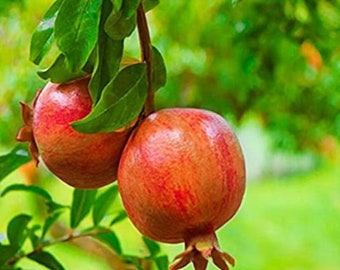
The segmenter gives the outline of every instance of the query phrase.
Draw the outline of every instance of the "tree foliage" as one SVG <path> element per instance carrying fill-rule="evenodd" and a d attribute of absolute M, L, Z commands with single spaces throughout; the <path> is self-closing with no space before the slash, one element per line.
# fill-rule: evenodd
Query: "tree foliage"
<path fill-rule="evenodd" d="M 158 1 L 150 0 L 122 1 L 100 0 L 89 1 L 67 0 L 55 0 L 45 14 L 32 35 L 30 46 L 30 61 L 39 66 L 38 75 L 43 79 L 58 83 L 63 83 L 91 74 L 90 91 L 94 104 L 92 112 L 84 119 L 74 124 L 74 128 L 90 133 L 116 130 L 127 125 L 141 115 L 149 113 L 153 110 L 153 93 L 166 83 L 166 72 L 162 55 L 151 43 L 145 13 L 157 5 Z M 111 227 L 127 217 L 122 207 L 108 219 L 109 215 L 108 211 L 119 193 L 116 184 L 101 192 L 96 189 L 88 190 L 74 189 L 71 204 L 67 205 L 56 203 L 45 189 L 35 185 L 12 184 L 1 190 L 1 197 L 8 196 L 6 194 L 20 191 L 32 193 L 44 201 L 47 210 L 40 222 L 33 221 L 33 217 L 22 213 L 15 215 L 7 226 L 7 232 L 0 242 L 1 257 L 0 262 L 0 269 L 20 269 L 19 263 L 24 257 L 49 269 L 60 270 L 65 269 L 62 264 L 54 255 L 45 249 L 50 246 L 80 238 L 90 237 L 104 244 L 115 254 L 120 268 L 145 269 L 144 264 L 153 265 L 158 269 L 168 269 L 168 260 L 166 255 L 161 254 L 159 244 L 142 237 L 146 251 L 145 257 L 123 253 L 119 239 Z M 26 146 L 19 145 L 9 153 L 0 157 L 1 181 L 10 173 L 30 160 Z M 124 56 L 124 41 L 137 28 L 139 33 L 141 53 L 140 59 L 122 63 Z M 69 211 L 69 223 L 63 237 L 52 237 L 51 230 L 65 211 Z M 92 213 L 92 225 L 81 227 L 83 220 Z M 27 241 L 31 241 L 31 248 L 27 247 Z"/>
<path fill-rule="evenodd" d="M 316 149 L 320 140 L 326 133 L 340 138 L 340 124 L 339 59 L 340 1 L 278 1 L 246 0 L 235 5 L 230 1 L 215 1 L 209 4 L 197 1 L 186 1 L 166 3 L 162 2 L 154 17 L 156 28 L 155 40 L 166 53 L 165 57 L 169 71 L 169 79 L 165 90 L 159 93 L 161 106 L 178 105 L 206 107 L 227 115 L 239 123 L 250 115 L 258 117 L 266 129 L 271 131 L 278 145 L 286 149 Z"/>
<path fill-rule="evenodd" d="M 13 192 L 30 192 L 43 199 L 46 211 L 43 215 L 44 217 L 40 223 L 34 222 L 32 216 L 25 214 L 19 214 L 13 217 L 9 222 L 7 226 L 7 237 L 6 241 L 0 241 L 0 248 L 1 253 L 0 262 L 0 269 L 21 269 L 18 265 L 21 259 L 26 258 L 46 267 L 48 269 L 57 270 L 61 270 L 65 269 L 62 262 L 51 253 L 45 250 L 50 246 L 77 239 L 89 237 L 98 241 L 111 250 L 116 256 L 116 263 L 124 267 L 131 267 L 128 269 L 144 269 L 142 265 L 153 262 L 157 269 L 162 270 L 168 269 L 168 261 L 167 256 L 161 253 L 159 244 L 146 238 L 142 238 L 148 254 L 143 257 L 138 257 L 124 253 L 121 247 L 121 241 L 111 227 L 126 218 L 126 215 L 122 215 L 119 211 L 108 213 L 117 198 L 118 190 L 116 184 L 100 191 L 94 190 L 82 190 L 74 189 L 71 205 L 63 205 L 55 202 L 50 194 L 39 186 L 18 184 L 10 186 L 1 192 L 0 196 L 4 197 Z M 60 216 L 66 212 L 69 213 L 69 229 L 65 228 L 64 235 L 57 238 L 51 235 L 51 230 L 56 223 L 60 222 Z M 81 226 L 81 222 L 92 213 L 93 221 L 92 225 Z M 31 249 L 27 248 L 27 242 L 31 242 Z M 122 217 L 117 219 L 118 216 Z"/>

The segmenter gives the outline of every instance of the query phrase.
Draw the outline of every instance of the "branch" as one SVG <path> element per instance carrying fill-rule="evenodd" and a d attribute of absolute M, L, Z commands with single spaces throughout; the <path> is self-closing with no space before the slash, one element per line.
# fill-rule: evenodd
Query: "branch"
<path fill-rule="evenodd" d="M 147 20 L 145 14 L 144 8 L 142 3 L 140 3 L 137 12 L 137 26 L 139 37 L 141 52 L 141 57 L 143 62 L 146 62 L 147 68 L 148 91 L 148 96 L 144 108 L 144 115 L 145 117 L 152 113 L 155 109 L 154 104 L 154 93 L 152 85 L 152 59 L 151 42 L 150 37 Z"/>
<path fill-rule="evenodd" d="M 14 265 L 21 259 L 40 252 L 45 248 L 61 243 L 67 242 L 78 239 L 88 237 L 92 237 L 97 235 L 98 234 L 108 232 L 111 230 L 105 228 L 101 229 L 95 228 L 90 231 L 89 231 L 82 233 L 72 233 L 68 234 L 53 241 L 40 242 L 42 243 L 37 247 L 31 251 L 27 253 L 21 253 L 18 255 L 9 260 L 7 264 L 11 266 Z"/>

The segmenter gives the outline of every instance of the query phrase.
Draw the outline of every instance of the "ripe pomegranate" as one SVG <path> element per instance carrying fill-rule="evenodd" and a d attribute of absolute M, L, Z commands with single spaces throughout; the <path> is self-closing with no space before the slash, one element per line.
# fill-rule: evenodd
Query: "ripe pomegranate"
<path fill-rule="evenodd" d="M 234 265 L 234 259 L 228 254 L 220 250 L 215 232 L 219 228 L 234 216 L 240 206 L 245 189 L 245 167 L 244 158 L 236 136 L 232 129 L 224 119 L 216 113 L 200 109 L 182 108 L 173 108 L 158 111 L 148 116 L 131 136 L 123 152 L 118 170 L 118 183 L 123 203 L 128 215 L 139 231 L 146 236 L 157 241 L 168 243 L 174 243 L 185 242 L 186 250 L 175 258 L 180 260 L 169 269 L 180 269 L 192 261 L 196 269 L 206 269 L 209 257 L 212 257 L 214 263 L 221 269 L 229 269 L 227 263 Z"/>
<path fill-rule="evenodd" d="M 97 188 L 108 184 L 112 182 L 116 179 L 117 169 L 121 153 L 125 145 L 130 133 L 129 129 L 122 132 L 118 132 L 87 134 L 78 132 L 71 127 L 71 123 L 84 117 L 91 111 L 92 101 L 88 91 L 88 84 L 91 77 L 87 77 L 62 84 L 48 83 L 43 90 L 39 92 L 33 103 L 33 109 L 21 102 L 23 118 L 26 125 L 18 132 L 17 140 L 22 141 L 30 141 L 30 150 L 37 163 L 39 154 L 49 170 L 62 180 L 73 187 L 86 189 L 91 188 Z"/>

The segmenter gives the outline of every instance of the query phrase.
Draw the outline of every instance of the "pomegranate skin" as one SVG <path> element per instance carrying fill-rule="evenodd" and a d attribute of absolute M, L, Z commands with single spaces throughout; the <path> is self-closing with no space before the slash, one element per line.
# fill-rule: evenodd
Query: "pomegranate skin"
<path fill-rule="evenodd" d="M 236 136 L 232 129 L 222 117 L 215 113 L 206 110 L 186 108 L 172 108 L 158 111 L 148 116 L 131 136 L 122 154 L 118 171 L 118 184 L 123 203 L 130 219 L 142 234 L 157 241 L 171 243 L 186 242 L 187 247 L 194 239 L 204 235 L 208 235 L 205 239 L 214 237 L 214 232 L 234 216 L 240 206 L 245 190 L 245 167 L 244 158 Z"/>
<path fill-rule="evenodd" d="M 128 131 L 117 133 L 113 132 L 107 133 L 86 134 L 78 132 L 71 127 L 71 123 L 84 117 L 91 111 L 92 101 L 88 91 L 88 85 L 90 76 L 64 84 L 60 84 L 48 83 L 36 99 L 34 103 L 32 125 L 34 139 L 39 151 L 41 158 L 49 170 L 62 180 L 73 187 L 86 189 L 93 188 L 98 188 L 108 184 L 116 180 L 118 165 L 121 153 L 128 138 L 129 133 Z"/>

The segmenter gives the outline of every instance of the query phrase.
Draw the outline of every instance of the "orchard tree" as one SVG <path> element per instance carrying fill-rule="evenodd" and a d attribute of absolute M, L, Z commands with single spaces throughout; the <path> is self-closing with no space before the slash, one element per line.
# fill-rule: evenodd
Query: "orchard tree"
<path fill-rule="evenodd" d="M 63 264 L 47 248 L 56 244 L 86 237 L 94 238 L 112 250 L 116 257 L 116 269 L 168 269 L 169 258 L 161 252 L 157 241 L 169 243 L 185 242 L 185 251 L 177 256 L 170 269 L 180 269 L 192 262 L 195 269 L 206 269 L 209 257 L 219 269 L 227 269 L 235 263 L 233 257 L 220 249 L 215 231 L 232 218 L 240 207 L 245 189 L 245 167 L 243 155 L 235 133 L 223 117 L 211 111 L 187 108 L 173 108 L 156 111 L 154 101 L 157 90 L 166 84 L 166 70 L 162 55 L 151 42 L 146 13 L 158 4 L 158 0 L 56 0 L 47 11 L 31 37 L 30 60 L 43 68 L 37 74 L 47 82 L 43 89 L 39 90 L 31 104 L 21 102 L 23 124 L 16 137 L 20 143 L 11 152 L 0 159 L 0 180 L 4 179 L 11 172 L 32 159 L 37 166 L 42 161 L 50 171 L 61 180 L 74 188 L 71 205 L 66 205 L 55 201 L 53 195 L 38 185 L 12 184 L 1 191 L 2 198 L 13 192 L 30 192 L 44 201 L 46 212 L 40 223 L 30 215 L 21 212 L 8 223 L 6 237 L 0 241 L 0 269 L 22 269 L 18 266 L 23 257 L 51 269 L 64 269 Z M 125 254 L 112 226 L 128 217 L 141 233 L 147 255 L 141 257 Z M 69 227 L 64 235 L 54 239 L 51 232 L 61 215 L 69 210 Z M 140 59 L 133 58 L 126 53 L 125 45 L 127 40 L 137 30 L 139 39 Z M 107 211 L 119 193 L 124 206 L 113 214 Z M 84 228 L 79 225 L 92 212 L 92 224 Z"/>
<path fill-rule="evenodd" d="M 320 145 L 326 137 L 340 138 L 340 118 L 339 114 L 340 100 L 339 67 L 340 5 L 339 1 L 323 0 L 304 0 L 298 1 L 290 0 L 276 1 L 254 0 L 241 1 L 236 5 L 232 1 L 216 0 L 208 4 L 201 1 L 171 1 L 170 8 L 161 5 L 155 17 L 155 39 L 162 50 L 168 52 L 163 56 L 168 64 L 168 82 L 165 87 L 166 91 L 160 91 L 158 101 L 159 105 L 179 104 L 213 109 L 238 123 L 242 123 L 251 117 L 256 118 L 263 128 L 268 131 L 278 147 L 284 150 L 313 150 L 318 153 Z M 177 56 L 173 62 L 173 55 Z"/>

